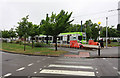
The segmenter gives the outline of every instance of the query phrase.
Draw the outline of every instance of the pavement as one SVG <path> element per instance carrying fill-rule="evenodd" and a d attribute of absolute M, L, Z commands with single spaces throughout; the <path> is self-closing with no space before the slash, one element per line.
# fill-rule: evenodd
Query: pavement
<path fill-rule="evenodd" d="M 68 53 L 63 56 L 74 57 L 81 57 L 94 58 L 120 58 L 120 52 L 119 54 L 120 49 L 120 45 L 119 47 L 111 47 L 100 49 L 100 56 L 98 56 L 98 49 L 88 50 L 82 49 L 68 48 L 59 47 L 58 49 L 67 51 L 70 53 Z M 89 54 L 88 55 L 88 53 L 89 53 Z"/>
<path fill-rule="evenodd" d="M 94 51 L 90 51 L 89 54 L 90 52 L 90 57 L 100 57 L 113 58 L 120 58 L 120 52 L 119 54 L 120 50 L 120 47 L 107 47 L 109 48 L 100 49 L 100 56 L 98 56 L 98 50 Z"/>

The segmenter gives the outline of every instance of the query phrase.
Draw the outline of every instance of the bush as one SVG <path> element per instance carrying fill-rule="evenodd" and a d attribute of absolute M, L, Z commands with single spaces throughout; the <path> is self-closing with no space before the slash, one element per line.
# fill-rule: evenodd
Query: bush
<path fill-rule="evenodd" d="M 50 45 L 51 44 L 47 44 L 38 42 L 39 43 L 35 43 L 34 46 L 37 47 L 49 47 Z"/>
<path fill-rule="evenodd" d="M 11 43 L 13 43 L 13 41 L 8 42 Z"/>
<path fill-rule="evenodd" d="M 3 40 L 3 42 L 7 43 L 7 40 Z"/>
<path fill-rule="evenodd" d="M 112 42 L 117 42 L 117 40 L 112 40 Z"/>
<path fill-rule="evenodd" d="M 21 41 L 16 41 L 16 44 L 19 44 L 20 42 Z"/>

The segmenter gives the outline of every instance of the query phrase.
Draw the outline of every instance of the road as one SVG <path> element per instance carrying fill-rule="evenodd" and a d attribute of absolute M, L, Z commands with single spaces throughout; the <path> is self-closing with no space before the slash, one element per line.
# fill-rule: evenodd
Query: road
<path fill-rule="evenodd" d="M 120 59 L 118 58 L 88 58 L 70 57 L 66 57 L 62 56 L 60 57 L 56 57 L 38 56 L 32 56 L 16 54 L 12 54 L 3 52 L 0 52 L 2 55 L 2 60 L 0 62 L 1 66 L 0 69 L 2 69 L 2 77 L 17 76 L 28 76 L 28 77 L 32 76 L 31 78 L 38 78 L 33 76 L 43 76 L 41 77 L 44 78 L 51 78 L 48 76 L 55 76 L 53 77 L 60 76 L 56 78 L 58 78 L 61 76 L 63 77 L 66 76 L 70 76 L 69 78 L 72 76 L 90 76 L 94 77 L 107 76 L 116 76 L 120 75 L 120 73 L 118 67 L 118 61 L 120 61 Z"/>

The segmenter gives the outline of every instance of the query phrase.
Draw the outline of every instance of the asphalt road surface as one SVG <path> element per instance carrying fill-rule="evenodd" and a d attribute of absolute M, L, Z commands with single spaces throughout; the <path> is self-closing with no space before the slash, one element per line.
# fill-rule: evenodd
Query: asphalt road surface
<path fill-rule="evenodd" d="M 60 78 L 64 77 L 67 78 L 68 75 L 68 78 L 74 78 L 71 76 L 79 76 L 77 77 L 83 76 L 87 76 L 91 78 L 93 77 L 110 76 L 119 76 L 120 74 L 120 72 L 118 68 L 120 68 L 118 64 L 118 61 L 120 61 L 120 58 L 80 58 L 66 57 L 62 56 L 60 57 L 56 57 L 38 56 L 31 56 L 18 54 L 14 54 L 2 52 L 0 52 L 0 55 L 2 59 L 0 62 L 0 70 L 3 70 L 0 73 L 1 74 L 1 78 L 3 77 L 18 76 L 26 76 L 30 78 L 57 78 L 61 77 Z M 41 77 L 38 77 L 39 76 Z"/>

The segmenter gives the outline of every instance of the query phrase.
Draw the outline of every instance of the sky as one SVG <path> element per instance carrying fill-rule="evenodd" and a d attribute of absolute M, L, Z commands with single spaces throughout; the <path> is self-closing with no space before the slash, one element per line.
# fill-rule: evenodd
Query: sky
<path fill-rule="evenodd" d="M 50 16 L 52 12 L 56 13 L 57 14 L 62 10 L 64 10 L 70 12 L 68 13 L 73 12 L 72 17 L 71 15 L 71 20 L 74 19 L 73 24 L 80 24 L 82 19 L 83 23 L 87 20 L 91 19 L 93 23 L 96 23 L 101 22 L 101 26 L 106 26 L 106 17 L 108 17 L 108 24 L 110 28 L 113 24 L 113 26 L 117 27 L 118 21 L 118 11 L 114 9 L 118 9 L 118 4 L 119 0 L 0 0 L 0 30 L 9 30 L 10 28 L 14 28 L 19 25 L 16 23 L 18 22 L 22 19 L 21 18 L 26 16 L 29 15 L 29 21 L 34 23 L 35 24 L 40 24 L 40 21 L 43 19 L 45 19 L 47 12 L 49 15 Z M 113 11 L 107 12 L 110 10 L 115 10 Z"/>

